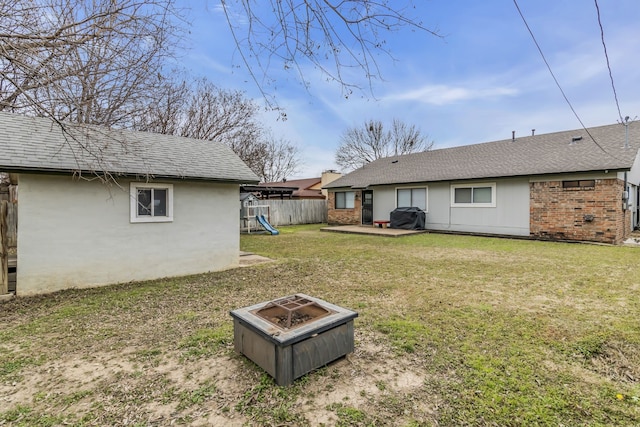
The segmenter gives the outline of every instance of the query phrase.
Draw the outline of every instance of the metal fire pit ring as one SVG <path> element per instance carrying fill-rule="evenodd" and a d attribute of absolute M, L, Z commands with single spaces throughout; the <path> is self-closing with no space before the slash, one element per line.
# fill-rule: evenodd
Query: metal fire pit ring
<path fill-rule="evenodd" d="M 289 329 L 299 327 L 309 322 L 312 322 L 320 318 L 328 315 L 333 312 L 329 309 L 325 308 L 321 304 L 299 295 L 291 296 L 268 302 L 263 308 L 253 311 L 252 313 L 283 329 Z"/>

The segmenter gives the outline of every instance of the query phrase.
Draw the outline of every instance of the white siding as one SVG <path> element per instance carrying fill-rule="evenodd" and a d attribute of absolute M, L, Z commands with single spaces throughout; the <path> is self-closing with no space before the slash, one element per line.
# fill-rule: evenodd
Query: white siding
<path fill-rule="evenodd" d="M 640 153 L 636 158 L 632 167 L 627 176 L 628 182 L 630 182 L 635 185 L 640 185 Z M 624 177 L 620 178 L 624 180 Z"/>
<path fill-rule="evenodd" d="M 497 234 L 521 236 L 529 236 L 530 212 L 529 206 L 530 196 L 529 179 L 524 179 L 496 180 L 496 207 L 450 207 L 451 190 L 448 183 L 433 189 L 432 200 L 438 200 L 439 207 L 438 212 L 427 219 L 429 228 L 439 230 Z"/>
<path fill-rule="evenodd" d="M 28 175 L 21 174 L 20 181 L 17 293 L 23 295 L 60 290 L 199 273 L 227 268 L 238 264 L 239 245 L 238 186 L 231 184 L 197 183 L 174 181 L 174 221 L 162 223 L 130 223 L 129 182 L 121 182 L 123 189 L 94 182 L 74 179 L 66 176 Z"/>

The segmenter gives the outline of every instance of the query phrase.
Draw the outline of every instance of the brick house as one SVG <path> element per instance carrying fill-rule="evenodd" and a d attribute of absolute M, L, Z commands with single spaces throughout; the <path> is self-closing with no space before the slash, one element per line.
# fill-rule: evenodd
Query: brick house
<path fill-rule="evenodd" d="M 328 224 L 372 224 L 374 220 L 389 220 L 390 213 L 397 207 L 416 206 L 427 212 L 425 228 L 434 231 L 527 237 L 554 240 L 589 241 L 618 244 L 622 242 L 639 223 L 638 206 L 640 178 L 640 123 L 630 123 L 626 126 L 619 124 L 530 136 L 379 159 L 364 166 L 325 186 L 329 193 Z"/>

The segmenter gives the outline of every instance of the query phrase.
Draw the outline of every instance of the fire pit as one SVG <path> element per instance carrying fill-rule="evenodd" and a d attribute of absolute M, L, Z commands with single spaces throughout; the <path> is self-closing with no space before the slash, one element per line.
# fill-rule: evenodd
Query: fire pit
<path fill-rule="evenodd" d="M 355 312 L 303 294 L 298 294 L 231 311 L 231 315 L 234 319 L 234 346 L 236 351 L 243 354 L 275 378 L 277 385 L 289 385 L 297 378 L 347 354 L 354 350 L 354 338 L 353 319 L 359 315 Z"/>
<path fill-rule="evenodd" d="M 313 321 L 332 313 L 331 309 L 326 309 L 318 303 L 300 295 L 292 296 L 269 302 L 262 308 L 251 312 L 261 317 L 274 325 L 274 326 L 286 329 L 290 329 L 304 325 L 305 323 Z"/>

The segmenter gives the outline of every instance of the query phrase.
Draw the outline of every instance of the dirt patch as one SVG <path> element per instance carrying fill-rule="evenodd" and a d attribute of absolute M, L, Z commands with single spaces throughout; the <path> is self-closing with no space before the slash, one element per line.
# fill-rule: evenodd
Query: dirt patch
<path fill-rule="evenodd" d="M 260 423 L 241 412 L 237 406 L 251 390 L 256 389 L 257 379 L 265 373 L 243 357 L 229 351 L 212 357 L 196 359 L 185 359 L 178 353 L 147 353 L 131 348 L 117 352 L 102 352 L 83 357 L 74 355 L 22 370 L 20 377 L 10 383 L 0 384 L 0 403 L 5 408 L 29 406 L 63 419 L 73 413 L 77 417 L 98 413 L 95 419 L 107 424 L 147 423 L 161 425 L 179 422 L 197 426 L 214 425 L 237 426 Z M 358 334 L 355 352 L 297 381 L 293 386 L 281 388 L 283 393 L 298 393 L 290 409 L 303 417 L 310 426 L 334 425 L 338 420 L 334 405 L 339 404 L 366 412 L 371 410 L 389 395 L 403 399 L 420 393 L 426 375 L 419 363 L 410 363 L 395 356 L 390 348 L 375 343 L 368 334 Z M 420 399 L 412 399 L 421 402 L 412 409 L 412 418 L 425 419 L 431 416 L 435 408 Z M 401 416 L 397 421 L 387 425 L 404 425 Z"/>
<path fill-rule="evenodd" d="M 400 361 L 388 348 L 370 341 L 367 336 L 358 340 L 355 352 L 331 365 L 323 375 L 316 377 L 313 386 L 318 392 L 299 398 L 302 411 L 311 426 L 334 425 L 338 419 L 334 408 L 339 405 L 360 409 L 366 412 L 373 409 L 379 401 L 388 396 L 397 396 L 405 399 L 409 396 L 421 393 L 426 374 L 419 364 L 407 363 L 407 359 Z M 415 419 L 424 419 L 431 418 L 435 411 L 434 407 L 425 402 L 413 408 L 410 415 Z M 395 420 L 390 419 L 386 421 L 386 425 L 406 425 L 406 421 L 402 416 Z"/>
<path fill-rule="evenodd" d="M 236 374 L 242 370 L 242 363 L 232 357 L 222 356 L 204 360 L 183 360 L 176 354 L 159 355 L 151 360 L 143 360 L 133 350 L 117 353 L 102 353 L 83 358 L 72 357 L 68 359 L 49 362 L 22 372 L 21 379 L 0 385 L 0 401 L 3 407 L 34 406 L 38 408 L 40 403 L 62 402 L 63 406 L 56 408 L 55 415 L 63 417 L 67 413 L 86 414 L 98 405 L 102 409 L 102 421 L 112 420 L 124 423 L 147 422 L 163 425 L 179 420 L 192 420 L 194 425 L 217 425 L 224 419 L 224 425 L 241 425 L 248 420 L 232 408 L 246 385 Z M 206 401 L 208 405 L 199 405 Z"/>

